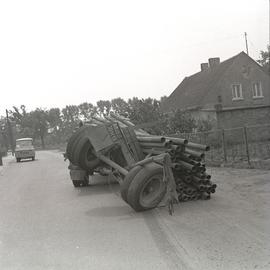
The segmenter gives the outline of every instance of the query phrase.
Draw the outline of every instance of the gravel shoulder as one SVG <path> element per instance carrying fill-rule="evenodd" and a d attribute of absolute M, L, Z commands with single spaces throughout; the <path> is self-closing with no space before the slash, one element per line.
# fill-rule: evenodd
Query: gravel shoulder
<path fill-rule="evenodd" d="M 270 269 L 270 204 L 269 200 L 270 196 L 270 171 L 242 169 L 220 168 L 211 168 L 207 170 L 212 176 L 213 181 L 218 185 L 217 191 L 210 200 L 183 203 L 176 207 L 173 217 L 168 216 L 165 209 L 159 210 L 158 215 L 158 219 L 170 236 L 172 242 L 182 250 L 183 256 L 189 265 L 194 269 Z"/>

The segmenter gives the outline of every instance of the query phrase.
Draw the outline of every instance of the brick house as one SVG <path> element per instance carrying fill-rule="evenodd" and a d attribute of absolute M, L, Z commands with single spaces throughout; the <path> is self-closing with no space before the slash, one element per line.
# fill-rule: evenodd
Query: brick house
<path fill-rule="evenodd" d="M 206 119 L 211 120 L 214 124 L 214 128 L 232 128 L 246 125 L 265 124 L 270 124 L 270 76 L 262 69 L 260 65 L 245 53 L 242 52 L 220 63 L 220 58 L 210 58 L 207 63 L 201 63 L 201 71 L 184 79 L 163 104 L 162 108 L 164 112 L 170 112 L 178 109 L 190 111 L 195 119 Z"/>

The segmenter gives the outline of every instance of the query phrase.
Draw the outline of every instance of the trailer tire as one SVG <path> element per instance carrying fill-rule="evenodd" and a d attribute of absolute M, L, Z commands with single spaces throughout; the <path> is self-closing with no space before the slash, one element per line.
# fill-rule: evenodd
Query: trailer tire
<path fill-rule="evenodd" d="M 70 159 L 73 151 L 73 148 L 74 144 L 78 138 L 79 134 L 84 130 L 86 130 L 84 129 L 88 127 L 86 126 L 84 126 L 80 128 L 74 132 L 68 140 L 67 146 L 66 148 L 66 152 L 68 159 Z"/>
<path fill-rule="evenodd" d="M 139 171 L 143 169 L 143 167 L 141 166 L 135 166 L 135 167 L 131 169 L 125 177 L 123 182 L 122 182 L 120 186 L 120 190 L 121 196 L 124 201 L 128 203 L 127 199 L 127 195 L 129 187 L 133 179 L 137 174 Z"/>
<path fill-rule="evenodd" d="M 149 163 L 144 166 L 136 175 L 133 179 L 129 187 L 127 196 L 127 200 L 130 205 L 136 212 L 148 210 L 157 207 L 163 198 L 166 192 L 166 186 L 163 180 L 163 170 L 162 166 L 155 163 Z"/>
<path fill-rule="evenodd" d="M 92 154 L 91 156 L 91 152 L 92 146 L 89 140 L 88 140 L 82 145 L 81 150 L 79 153 L 79 163 L 80 167 L 87 171 L 93 170 L 97 167 L 99 166 L 101 161 L 95 156 Z"/>
<path fill-rule="evenodd" d="M 78 160 L 78 156 L 77 151 L 81 146 L 82 141 L 84 141 L 88 140 L 86 135 L 89 129 L 89 127 L 88 126 L 84 126 L 79 129 L 80 132 L 76 135 L 78 136 L 73 140 L 72 146 L 70 148 L 70 156 L 73 160 L 74 161 Z"/>

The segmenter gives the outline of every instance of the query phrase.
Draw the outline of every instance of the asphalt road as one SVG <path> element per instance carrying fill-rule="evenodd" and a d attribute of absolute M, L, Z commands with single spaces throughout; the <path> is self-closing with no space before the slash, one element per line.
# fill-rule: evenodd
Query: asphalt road
<path fill-rule="evenodd" d="M 70 181 L 67 168 L 68 163 L 63 161 L 61 154 L 57 152 L 42 151 L 37 153 L 37 160 L 18 163 L 14 159 L 4 161 L 6 165 L 0 172 L 0 270 L 13 269 L 58 269 L 118 269 L 222 269 L 270 269 L 270 171 L 227 170 L 229 169 L 210 170 L 219 186 L 215 195 L 211 200 L 183 203 L 176 206 L 174 215 L 170 217 L 165 207 L 142 213 L 136 213 L 120 198 L 118 185 L 109 183 L 111 179 L 96 177 L 92 181 L 93 185 L 82 188 L 74 188 Z"/>

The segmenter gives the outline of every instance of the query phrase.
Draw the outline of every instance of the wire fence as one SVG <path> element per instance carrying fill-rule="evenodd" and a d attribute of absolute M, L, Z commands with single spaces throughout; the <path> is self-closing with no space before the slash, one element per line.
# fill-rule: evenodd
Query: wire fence
<path fill-rule="evenodd" d="M 172 135 L 185 138 L 192 142 L 209 145 L 211 150 L 206 154 L 206 161 L 209 161 L 217 163 L 224 163 L 229 162 L 229 163 L 241 161 L 247 161 L 249 164 L 253 161 L 270 159 L 270 125 L 259 125 L 257 126 L 248 126 L 236 128 L 228 129 L 219 129 L 211 131 L 204 132 L 190 133 L 186 133 L 178 135 Z"/>

